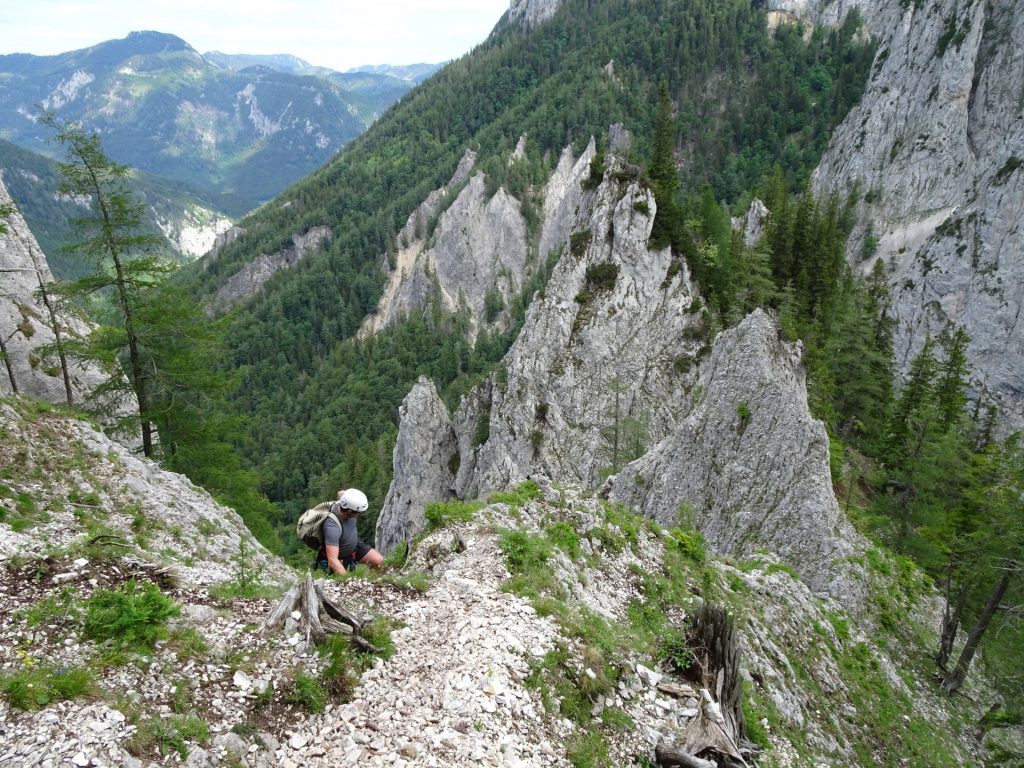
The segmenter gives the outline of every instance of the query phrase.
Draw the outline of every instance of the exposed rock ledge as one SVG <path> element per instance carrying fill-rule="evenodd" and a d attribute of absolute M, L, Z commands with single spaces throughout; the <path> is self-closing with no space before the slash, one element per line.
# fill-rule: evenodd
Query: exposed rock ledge
<path fill-rule="evenodd" d="M 223 310 L 238 302 L 255 295 L 264 284 L 279 271 L 294 267 L 301 259 L 321 248 L 324 242 L 334 234 L 329 226 L 322 225 L 313 227 L 304 234 L 293 234 L 292 239 L 292 246 L 270 255 L 261 254 L 251 262 L 245 265 L 225 282 L 214 296 L 213 303 L 218 310 Z"/>
<path fill-rule="evenodd" d="M 761 310 L 756 310 L 739 326 L 719 335 L 709 359 L 702 366 L 696 389 L 700 401 L 672 434 L 640 459 L 626 466 L 614 480 L 611 498 L 667 525 L 682 516 L 701 531 L 716 552 L 744 558 L 767 546 L 796 568 L 807 583 L 849 605 L 861 603 L 865 581 L 862 573 L 854 579 L 850 558 L 862 553 L 866 546 L 840 511 L 832 489 L 827 436 L 823 425 L 809 414 L 800 345 L 782 341 L 776 323 Z"/>

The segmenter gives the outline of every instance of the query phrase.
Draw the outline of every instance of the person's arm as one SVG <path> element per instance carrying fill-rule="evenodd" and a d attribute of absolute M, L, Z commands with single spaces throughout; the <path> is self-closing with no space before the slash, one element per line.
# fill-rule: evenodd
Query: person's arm
<path fill-rule="evenodd" d="M 332 572 L 342 575 L 347 575 L 346 567 L 341 562 L 339 557 L 340 551 L 339 546 L 327 544 L 325 549 L 329 566 Z"/>

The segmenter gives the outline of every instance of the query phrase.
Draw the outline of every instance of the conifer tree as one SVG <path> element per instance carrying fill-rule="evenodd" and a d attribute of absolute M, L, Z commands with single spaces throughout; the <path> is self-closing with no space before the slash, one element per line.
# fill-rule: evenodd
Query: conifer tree
<path fill-rule="evenodd" d="M 45 113 L 39 121 L 56 132 L 54 139 L 65 147 L 66 160 L 58 165 L 61 176 L 60 193 L 89 200 L 91 214 L 79 217 L 74 223 L 79 240 L 69 246 L 70 250 L 93 263 L 95 272 L 67 287 L 65 297 L 78 298 L 100 293 L 109 294 L 118 314 L 118 325 L 103 326 L 78 345 L 74 354 L 104 364 L 111 376 L 93 395 L 96 402 L 116 402 L 122 399 L 127 385 L 135 399 L 137 419 L 141 427 L 144 455 L 153 454 L 154 432 L 149 410 L 151 372 L 136 316 L 145 292 L 159 283 L 172 270 L 167 264 L 147 253 L 156 245 L 156 238 L 141 231 L 143 206 L 133 200 L 126 186 L 129 169 L 112 161 L 102 150 L 98 133 L 87 134 L 79 125 L 60 121 L 51 113 Z M 126 359 L 127 383 L 120 375 L 118 362 L 122 353 Z"/>
<path fill-rule="evenodd" d="M 680 235 L 680 206 L 676 199 L 680 182 L 675 160 L 675 141 L 676 129 L 667 82 L 662 81 L 659 91 L 651 160 L 647 170 L 651 180 L 657 208 L 650 238 L 652 247 L 659 248 L 678 242 Z"/>
<path fill-rule="evenodd" d="M 963 494 L 963 528 L 965 532 L 955 565 L 949 568 L 950 590 L 957 594 L 957 602 L 951 611 L 948 601 L 946 614 L 951 619 L 944 623 L 939 659 L 941 668 L 950 656 L 957 625 L 968 608 L 973 608 L 974 621 L 953 669 L 945 672 L 942 681 L 943 691 L 953 694 L 962 686 L 974 658 L 996 614 L 1005 609 L 1004 599 L 1011 587 L 1019 582 L 1024 564 L 1024 505 L 1020 502 L 1024 494 L 1024 452 L 1021 448 L 1019 434 L 1015 434 L 1002 443 L 994 443 L 974 456 Z"/>

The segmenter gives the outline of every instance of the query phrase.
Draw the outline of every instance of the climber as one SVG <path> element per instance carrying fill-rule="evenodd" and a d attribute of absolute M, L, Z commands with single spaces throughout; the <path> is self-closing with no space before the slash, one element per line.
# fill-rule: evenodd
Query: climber
<path fill-rule="evenodd" d="M 353 570 L 358 562 L 378 570 L 383 564 L 383 557 L 378 551 L 367 545 L 360 539 L 356 523 L 357 516 L 368 508 L 367 496 L 357 488 L 338 490 L 338 500 L 331 505 L 331 514 L 324 519 L 322 526 L 323 547 L 318 554 L 318 565 L 325 570 L 344 575 L 347 570 Z"/>

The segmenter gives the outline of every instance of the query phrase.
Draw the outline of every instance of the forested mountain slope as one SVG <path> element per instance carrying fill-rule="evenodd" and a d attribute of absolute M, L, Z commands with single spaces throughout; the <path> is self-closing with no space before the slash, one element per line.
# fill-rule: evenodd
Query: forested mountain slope
<path fill-rule="evenodd" d="M 283 250 L 294 236 L 326 224 L 335 234 L 319 253 L 308 255 L 298 268 L 273 279 L 235 321 L 232 364 L 246 371 L 236 406 L 248 416 L 246 452 L 259 464 L 265 490 L 291 514 L 339 481 L 359 483 L 381 501 L 389 479 L 388 454 L 395 433 L 394 410 L 419 373 L 460 385 L 500 355 L 517 330 L 488 332 L 472 349 L 466 344 L 461 321 L 427 314 L 364 343 L 347 342 L 377 303 L 385 277 L 400 248 L 399 232 L 420 202 L 450 179 L 467 149 L 476 151 L 475 168 L 484 174 L 487 196 L 504 188 L 520 205 L 533 249 L 538 248 L 544 201 L 538 195 L 568 143 L 581 152 L 593 135 L 606 148 L 609 125 L 620 123 L 635 135 L 634 155 L 641 162 L 648 156 L 660 82 L 665 81 L 678 109 L 672 137 L 679 147 L 683 188 L 696 196 L 705 181 L 719 198 L 737 201 L 779 165 L 792 188 L 799 188 L 824 148 L 831 130 L 860 94 L 873 53 L 854 14 L 839 30 L 820 29 L 805 42 L 799 29 L 784 26 L 772 34 L 762 11 L 745 2 L 609 2 L 567 2 L 546 22 L 526 31 L 520 24 L 500 24 L 487 42 L 413 91 L 333 161 L 243 222 L 247 235 L 225 248 L 196 275 L 203 291 L 211 292 L 254 257 Z M 543 281 L 548 253 L 531 251 L 532 273 Z M 523 135 L 527 138 L 521 160 L 508 162 Z M 533 282 L 523 296 L 523 307 L 539 283 Z"/>
<path fill-rule="evenodd" d="M 87 210 L 58 191 L 60 181 L 55 161 L 0 139 L 0 164 L 4 184 L 32 231 L 57 279 L 69 279 L 81 275 L 89 267 L 64 252 L 64 246 L 74 240 L 73 221 Z M 166 258 L 178 261 L 193 260 L 209 251 L 218 236 L 231 226 L 231 218 L 220 208 L 217 195 L 205 195 L 183 182 L 173 181 L 139 171 L 131 180 L 131 188 L 145 207 L 145 230 L 161 239 Z"/>
<path fill-rule="evenodd" d="M 399 81 L 391 81 L 394 87 L 381 89 L 378 76 L 363 76 L 361 80 L 333 72 L 340 82 L 315 74 L 292 74 L 260 66 L 237 72 L 211 64 L 179 37 L 155 32 L 135 32 L 125 38 L 54 56 L 0 55 L 0 136 L 33 151 L 46 151 L 47 131 L 34 120 L 36 104 L 53 111 L 63 120 L 82 120 L 88 129 L 102 131 L 106 150 L 117 162 L 190 184 L 211 194 L 218 194 L 229 215 L 240 216 L 318 167 L 358 134 L 407 87 Z"/>

